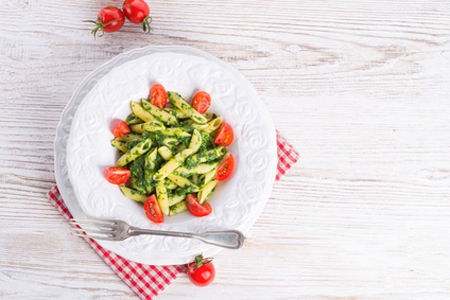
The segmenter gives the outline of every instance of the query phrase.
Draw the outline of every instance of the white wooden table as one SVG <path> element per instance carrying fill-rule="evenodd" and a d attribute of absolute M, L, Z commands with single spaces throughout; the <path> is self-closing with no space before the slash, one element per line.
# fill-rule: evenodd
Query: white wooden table
<path fill-rule="evenodd" d="M 206 288 L 195 288 L 183 275 L 163 293 L 160 299 L 384 299 L 437 299 L 450 298 L 450 2 L 444 1 L 316 1 L 233 1 L 189 0 L 151 1 L 153 35 L 140 34 L 140 27 L 126 24 L 121 32 L 94 39 L 90 36 L 89 25 L 80 20 L 94 18 L 101 7 L 108 4 L 121 5 L 119 0 L 102 1 L 2 0 L 0 11 L 0 299 L 134 299 L 134 295 L 81 239 L 72 237 L 68 227 L 46 198 L 46 192 L 54 183 L 52 150 L 55 129 L 62 110 L 78 82 L 98 65 L 126 50 L 147 45 L 190 45 L 207 51 L 240 69 L 255 86 L 268 107 L 277 127 L 301 152 L 301 161 L 274 188 L 268 204 L 250 234 L 251 239 L 241 251 L 223 251 L 215 260 L 218 273 L 214 284 Z"/>

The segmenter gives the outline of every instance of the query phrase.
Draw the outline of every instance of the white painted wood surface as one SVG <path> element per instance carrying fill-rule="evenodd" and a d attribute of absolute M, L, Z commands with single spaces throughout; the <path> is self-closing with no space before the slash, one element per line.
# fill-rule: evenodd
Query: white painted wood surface
<path fill-rule="evenodd" d="M 278 128 L 301 151 L 301 162 L 275 185 L 269 203 L 251 232 L 251 238 L 242 251 L 224 251 L 215 260 L 218 272 L 215 283 L 206 288 L 194 288 L 183 275 L 161 295 L 162 299 L 450 299 L 450 1 L 336 1 L 224 1 L 188 0 L 152 1 L 153 35 L 140 34 L 139 27 L 126 24 L 121 32 L 93 40 L 83 19 L 94 18 L 98 9 L 107 4 L 120 5 L 120 0 L 100 1 L 3 0 L 0 7 L 0 266 L 0 299 L 134 299 L 134 295 L 109 269 L 83 241 L 71 236 L 68 227 L 47 200 L 46 192 L 54 183 L 52 150 L 55 128 L 62 110 L 78 82 L 99 64 L 126 50 L 151 44 L 195 46 L 229 62 L 242 71 L 255 86 L 266 103 Z"/>

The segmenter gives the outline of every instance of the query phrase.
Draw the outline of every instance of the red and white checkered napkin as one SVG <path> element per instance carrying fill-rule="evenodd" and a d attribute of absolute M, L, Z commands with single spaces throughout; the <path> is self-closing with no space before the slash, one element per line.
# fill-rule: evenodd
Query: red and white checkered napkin
<path fill-rule="evenodd" d="M 103 260 L 117 275 L 125 283 L 134 291 L 139 298 L 144 299 L 151 299 L 157 296 L 172 280 L 176 279 L 177 275 L 185 270 L 185 266 L 181 265 L 164 266 L 146 265 L 127 260 L 116 254 L 105 249 L 92 239 L 85 239 L 89 244 Z M 277 131 L 277 142 L 278 162 L 276 180 L 279 180 L 281 176 L 298 160 L 299 155 L 297 151 Z M 57 208 L 64 217 L 69 220 L 73 217 L 65 205 L 61 196 L 56 186 L 48 192 L 50 202 Z"/>

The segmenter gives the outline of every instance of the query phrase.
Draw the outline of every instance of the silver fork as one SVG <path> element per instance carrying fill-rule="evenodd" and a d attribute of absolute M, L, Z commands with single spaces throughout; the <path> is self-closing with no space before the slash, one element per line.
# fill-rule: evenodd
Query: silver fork
<path fill-rule="evenodd" d="M 235 230 L 213 231 L 208 231 L 201 233 L 196 233 L 169 231 L 154 230 L 144 229 L 132 226 L 121 220 L 100 219 L 92 218 L 87 218 L 85 219 L 72 219 L 69 221 L 76 235 L 85 238 L 89 238 L 112 241 L 122 241 L 133 236 L 149 234 L 150 235 L 167 236 L 197 239 L 205 243 L 226 248 L 234 249 L 238 249 L 242 247 L 245 239 L 244 235 L 239 231 Z"/>

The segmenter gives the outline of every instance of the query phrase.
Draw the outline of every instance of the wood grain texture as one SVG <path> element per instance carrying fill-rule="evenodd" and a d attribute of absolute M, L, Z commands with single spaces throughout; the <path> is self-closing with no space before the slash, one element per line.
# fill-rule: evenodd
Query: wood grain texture
<path fill-rule="evenodd" d="M 183 276 L 166 290 L 160 299 L 448 299 L 450 290 L 450 1 L 316 1 L 205 1 L 151 1 L 153 35 L 140 34 L 140 28 L 129 23 L 119 32 L 94 40 L 89 34 L 89 25 L 80 20 L 94 18 L 98 10 L 106 4 L 121 6 L 120 0 L 99 1 L 3 0 L 0 10 L 0 229 L 0 299 L 135 299 L 134 295 L 109 269 L 84 242 L 71 236 L 68 227 L 49 203 L 45 194 L 53 184 L 53 138 L 61 112 L 78 82 L 97 66 L 123 51 L 148 45 L 187 45 L 200 48 L 234 65 L 254 84 L 270 111 L 277 127 L 301 152 L 301 162 L 276 184 L 265 210 L 251 231 L 249 241 L 241 251 L 223 251 L 215 260 L 218 271 L 216 282 L 204 289 L 194 288 Z"/>

